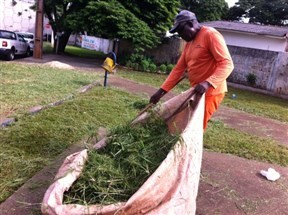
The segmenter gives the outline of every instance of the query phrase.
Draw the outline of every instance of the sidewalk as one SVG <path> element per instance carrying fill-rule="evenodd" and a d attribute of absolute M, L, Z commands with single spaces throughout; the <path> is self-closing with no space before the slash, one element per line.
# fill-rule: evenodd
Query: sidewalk
<path fill-rule="evenodd" d="M 281 167 L 277 165 L 273 165 L 266 163 L 249 160 L 230 155 L 204 151 L 203 158 L 202 171 L 197 202 L 197 214 L 202 215 L 216 214 L 231 215 L 243 214 L 272 215 L 281 215 L 288 214 L 288 168 Z M 81 148 L 76 145 L 66 151 L 56 159 L 54 163 L 40 171 L 8 199 L 0 205 L 0 215 L 27 215 L 40 214 L 40 204 L 46 190 L 51 183 L 56 172 L 63 161 L 64 157 Z M 230 127 L 255 135 L 263 137 L 269 137 L 277 141 L 279 144 L 288 145 L 288 124 L 246 113 L 223 106 L 222 106 L 212 118 L 222 121 Z M 141 95 L 148 99 L 157 89 L 146 85 L 114 76 L 110 76 L 108 86 L 121 88 L 130 92 Z M 281 174 L 281 178 L 275 182 L 266 181 L 258 172 L 263 169 L 266 170 L 270 167 L 275 169 Z M 163 97 L 163 101 L 171 98 L 173 94 L 169 93 Z"/>

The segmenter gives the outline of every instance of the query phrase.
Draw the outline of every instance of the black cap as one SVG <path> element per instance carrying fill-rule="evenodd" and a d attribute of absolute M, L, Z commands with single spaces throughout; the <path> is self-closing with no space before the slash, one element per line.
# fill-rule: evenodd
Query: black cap
<path fill-rule="evenodd" d="M 181 11 L 180 11 L 176 17 L 174 22 L 174 26 L 168 31 L 171 33 L 175 33 L 180 23 L 188 21 L 197 19 L 195 14 L 187 10 L 183 10 Z"/>

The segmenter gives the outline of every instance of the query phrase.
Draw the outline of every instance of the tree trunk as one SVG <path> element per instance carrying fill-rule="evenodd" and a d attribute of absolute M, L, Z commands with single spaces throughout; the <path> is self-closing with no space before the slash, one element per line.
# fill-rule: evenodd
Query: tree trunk
<path fill-rule="evenodd" d="M 57 36 L 55 41 L 53 50 L 56 54 L 60 54 L 64 53 L 66 45 L 67 45 L 70 35 L 71 35 L 72 31 L 66 31 L 59 37 Z M 59 43 L 57 48 L 57 45 L 58 41 L 57 41 L 59 38 Z"/>

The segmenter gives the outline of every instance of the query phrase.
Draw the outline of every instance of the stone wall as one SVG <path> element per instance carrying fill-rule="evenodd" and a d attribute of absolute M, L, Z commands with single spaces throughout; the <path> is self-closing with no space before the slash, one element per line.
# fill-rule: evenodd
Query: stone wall
<path fill-rule="evenodd" d="M 249 73 L 256 75 L 256 86 L 260 88 L 265 89 L 266 88 L 268 79 L 270 75 L 272 64 L 277 57 L 278 52 L 267 51 L 256 49 L 245 48 L 241 47 L 229 46 L 229 50 L 233 60 L 235 67 L 233 73 L 229 76 L 229 81 L 248 85 L 246 77 Z"/>
<path fill-rule="evenodd" d="M 155 63 L 159 64 L 164 63 L 169 63 L 176 64 L 180 56 L 185 44 L 184 40 L 178 39 L 180 38 L 176 38 L 170 37 L 172 38 L 166 38 L 161 45 L 156 48 L 149 50 L 146 51 L 147 54 L 153 56 L 154 58 Z"/>
<path fill-rule="evenodd" d="M 279 94 L 288 95 L 288 53 L 278 53 L 278 55 L 272 65 L 272 69 L 267 84 L 267 90 L 271 91 L 277 94 Z"/>
<path fill-rule="evenodd" d="M 233 59 L 235 67 L 233 73 L 229 76 L 228 81 L 245 85 L 249 85 L 246 78 L 249 73 L 256 75 L 256 84 L 252 87 L 254 87 L 274 92 L 275 94 L 279 94 L 288 95 L 288 53 L 267 51 L 262 50 L 239 47 L 229 46 L 229 50 Z"/>

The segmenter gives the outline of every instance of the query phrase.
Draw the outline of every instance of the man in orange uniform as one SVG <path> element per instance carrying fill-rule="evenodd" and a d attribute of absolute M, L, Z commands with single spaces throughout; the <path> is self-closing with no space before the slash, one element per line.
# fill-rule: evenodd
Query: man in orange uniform
<path fill-rule="evenodd" d="M 164 95 L 174 87 L 178 83 L 185 71 L 187 71 L 188 78 L 192 87 L 195 87 L 194 92 L 200 95 L 205 94 L 205 102 L 204 123 L 203 128 L 206 129 L 208 122 L 212 115 L 217 109 L 219 105 L 222 101 L 227 91 L 227 85 L 226 80 L 232 71 L 234 67 L 230 54 L 223 37 L 218 31 L 213 28 L 200 25 L 194 13 L 186 10 L 183 10 L 176 16 L 174 25 L 170 32 L 171 33 L 177 32 L 181 38 L 187 42 L 183 51 L 176 65 L 160 88 L 150 99 L 150 103 L 156 104 L 160 99 Z"/>

